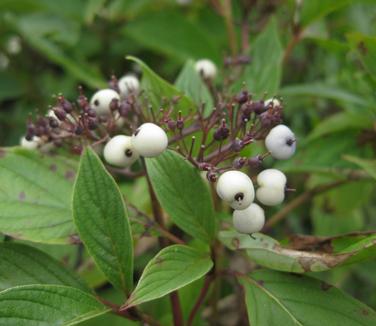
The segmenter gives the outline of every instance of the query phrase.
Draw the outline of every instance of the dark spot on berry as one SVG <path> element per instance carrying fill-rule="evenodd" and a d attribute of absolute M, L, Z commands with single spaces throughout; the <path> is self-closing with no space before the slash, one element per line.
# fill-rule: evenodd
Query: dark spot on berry
<path fill-rule="evenodd" d="M 291 146 L 294 144 L 295 140 L 295 139 L 290 138 L 286 140 L 286 145 Z"/>
<path fill-rule="evenodd" d="M 57 170 L 57 166 L 55 164 L 51 164 L 50 166 L 50 170 L 53 172 L 56 172 Z"/>
<path fill-rule="evenodd" d="M 140 131 L 140 128 L 139 128 L 135 131 L 134 136 L 137 136 Z"/>
<path fill-rule="evenodd" d="M 95 106 L 99 106 L 99 100 L 95 100 L 94 103 Z"/>
<path fill-rule="evenodd" d="M 26 197 L 26 196 L 25 192 L 21 191 L 23 192 L 20 192 L 18 197 L 20 201 L 24 201 Z"/>
<path fill-rule="evenodd" d="M 134 154 L 133 153 L 132 150 L 128 149 L 126 149 L 125 152 L 125 156 L 130 157 Z"/>
<path fill-rule="evenodd" d="M 236 195 L 235 193 L 234 199 L 239 202 L 243 200 L 244 198 L 244 193 L 237 193 Z"/>

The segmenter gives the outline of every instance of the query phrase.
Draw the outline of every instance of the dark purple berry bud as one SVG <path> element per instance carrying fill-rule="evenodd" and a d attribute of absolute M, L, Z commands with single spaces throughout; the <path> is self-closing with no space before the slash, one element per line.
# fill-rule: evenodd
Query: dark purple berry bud
<path fill-rule="evenodd" d="M 54 129 L 55 127 L 56 129 L 59 125 L 58 119 L 57 121 L 55 118 L 51 117 L 49 117 L 49 126 Z"/>
<path fill-rule="evenodd" d="M 247 160 L 247 159 L 243 157 L 238 157 L 240 158 L 237 158 L 233 161 L 232 166 L 236 169 L 241 169 L 245 164 Z"/>
<path fill-rule="evenodd" d="M 214 171 L 208 171 L 206 175 L 208 181 L 211 182 L 216 182 L 218 178 L 218 173 Z"/>
<path fill-rule="evenodd" d="M 241 140 L 237 138 L 238 139 L 236 139 L 232 142 L 231 149 L 236 152 L 240 152 L 244 147 L 244 142 Z"/>
<path fill-rule="evenodd" d="M 71 113 L 73 111 L 73 107 L 71 103 L 62 96 L 59 96 L 58 99 L 60 107 L 67 113 Z"/>
<path fill-rule="evenodd" d="M 76 135 L 80 135 L 82 134 L 84 130 L 82 126 L 81 125 L 77 125 L 74 131 L 74 132 Z"/>
<path fill-rule="evenodd" d="M 66 115 L 67 115 L 65 111 L 61 108 L 59 107 L 55 107 L 53 110 L 53 111 L 55 115 L 60 121 L 64 121 L 66 119 Z"/>
<path fill-rule="evenodd" d="M 248 159 L 248 165 L 253 168 L 257 168 L 261 166 L 262 165 L 263 159 L 261 155 L 257 155 Z"/>
<path fill-rule="evenodd" d="M 169 120 L 167 123 L 168 128 L 173 131 L 175 130 L 177 126 L 177 122 L 174 120 Z"/>
<path fill-rule="evenodd" d="M 96 119 L 88 119 L 87 123 L 89 130 L 95 130 L 97 128 L 97 124 Z"/>
<path fill-rule="evenodd" d="M 86 112 L 88 117 L 95 118 L 97 117 L 97 115 L 95 111 L 96 110 L 94 110 L 90 108 L 91 109 L 86 110 L 88 111 Z"/>
<path fill-rule="evenodd" d="M 111 100 L 110 105 L 110 110 L 113 111 L 117 111 L 119 108 L 119 100 L 115 98 Z"/>
<path fill-rule="evenodd" d="M 242 91 L 235 96 L 235 100 L 237 103 L 242 104 L 248 101 L 249 99 L 249 94 L 248 92 L 243 90 L 244 91 Z"/>
<path fill-rule="evenodd" d="M 229 136 L 230 132 L 226 125 L 226 122 L 223 118 L 221 126 L 216 130 L 213 136 L 214 139 L 218 141 L 221 141 L 225 139 Z"/>
<path fill-rule="evenodd" d="M 252 107 L 253 111 L 257 114 L 260 114 L 266 111 L 267 109 L 263 100 L 259 101 L 257 101 L 252 103 Z"/>
<path fill-rule="evenodd" d="M 181 130 L 182 129 L 184 128 L 184 121 L 182 117 L 182 113 L 180 110 L 178 113 L 178 118 L 176 124 L 177 129 Z"/>
<path fill-rule="evenodd" d="M 120 115 L 120 116 L 125 117 L 130 113 L 131 109 L 131 105 L 127 102 L 122 102 L 118 110 Z"/>

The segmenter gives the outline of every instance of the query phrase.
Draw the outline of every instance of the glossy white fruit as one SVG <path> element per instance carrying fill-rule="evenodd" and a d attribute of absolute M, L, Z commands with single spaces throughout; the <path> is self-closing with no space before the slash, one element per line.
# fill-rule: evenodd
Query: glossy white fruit
<path fill-rule="evenodd" d="M 269 106 L 272 102 L 272 106 L 275 107 L 280 106 L 281 104 L 281 103 L 278 99 L 274 98 L 269 98 L 271 99 L 266 100 L 264 104 L 266 108 L 267 107 L 269 107 Z"/>
<path fill-rule="evenodd" d="M 216 66 L 211 60 L 207 59 L 200 59 L 202 60 L 198 60 L 195 64 L 195 68 L 197 72 L 207 79 L 211 79 L 215 78 L 216 74 L 217 74 L 217 70 Z"/>
<path fill-rule="evenodd" d="M 126 75 L 119 79 L 118 84 L 119 89 L 121 96 L 125 97 L 131 93 L 136 93 L 139 91 L 140 85 L 138 78 L 136 76 L 129 74 L 130 75 Z"/>
<path fill-rule="evenodd" d="M 245 173 L 238 171 L 232 170 L 234 171 L 228 171 L 222 174 L 219 178 L 217 182 L 216 190 L 219 197 L 228 203 L 229 203 L 232 208 L 237 210 L 241 210 L 245 209 L 253 202 L 255 194 L 253 184 L 250 178 Z"/>
<path fill-rule="evenodd" d="M 24 137 L 22 137 L 20 141 L 20 145 L 24 148 L 31 150 L 36 150 L 41 143 L 41 139 L 39 137 L 35 136 L 34 136 L 32 140 L 28 140 Z"/>
<path fill-rule="evenodd" d="M 250 234 L 261 231 L 265 223 L 265 217 L 264 210 L 258 205 L 253 203 L 244 210 L 234 210 L 233 215 L 233 223 L 234 227 L 238 232 L 243 233 Z"/>
<path fill-rule="evenodd" d="M 131 141 L 131 137 L 123 135 L 117 135 L 112 138 L 105 146 L 103 151 L 103 155 L 106 162 L 112 165 L 120 167 L 128 167 L 133 163 L 139 158 L 139 154 L 137 152 L 134 148 Z"/>
<path fill-rule="evenodd" d="M 93 110 L 99 115 L 105 115 L 110 113 L 110 105 L 112 100 L 115 99 L 120 100 L 119 94 L 115 91 L 111 89 L 102 89 L 95 93 L 92 97 L 90 101 L 90 105 Z"/>
<path fill-rule="evenodd" d="M 285 197 L 285 191 L 283 188 L 265 187 L 261 187 L 256 190 L 256 197 L 259 202 L 267 206 L 273 206 L 278 205 L 282 203 Z"/>
<path fill-rule="evenodd" d="M 161 128 L 155 124 L 151 123 L 144 123 L 138 128 L 132 137 L 132 145 L 141 156 L 148 157 L 154 157 L 159 155 L 164 152 L 167 148 L 168 144 L 168 138 L 166 132 Z"/>
<path fill-rule="evenodd" d="M 258 201 L 265 205 L 270 206 L 278 205 L 284 201 L 285 195 L 285 190 L 287 179 L 285 175 L 280 171 L 276 169 L 266 169 L 258 174 L 257 178 L 257 182 L 259 186 L 256 192 L 256 197 Z"/>
<path fill-rule="evenodd" d="M 275 169 L 267 169 L 260 172 L 257 176 L 257 182 L 260 187 L 272 187 L 277 188 L 284 189 L 286 185 L 287 179 L 284 173 L 279 170 Z"/>
<path fill-rule="evenodd" d="M 265 144 L 267 149 L 275 159 L 284 160 L 288 159 L 295 153 L 296 147 L 296 139 L 294 133 L 287 126 L 283 125 L 279 125 L 271 129 L 269 133 L 265 139 Z"/>

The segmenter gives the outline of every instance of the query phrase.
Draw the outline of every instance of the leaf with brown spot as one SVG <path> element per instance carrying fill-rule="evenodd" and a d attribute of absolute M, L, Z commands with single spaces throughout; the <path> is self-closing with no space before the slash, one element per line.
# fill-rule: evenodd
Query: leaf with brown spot
<path fill-rule="evenodd" d="M 76 162 L 60 156 L 52 155 L 44 155 L 36 151 L 31 151 L 16 147 L 1 149 L 2 155 L 0 162 L 0 232 L 19 239 L 47 243 L 69 243 L 70 235 L 76 233 L 72 220 L 71 203 L 73 180 L 66 180 L 63 170 L 69 170 L 73 172 L 76 168 Z M 51 170 L 52 165 L 56 165 L 56 171 Z"/>
<path fill-rule="evenodd" d="M 259 270 L 248 275 L 237 276 L 244 289 L 245 298 L 250 324 L 259 326 L 282 325 L 286 326 L 307 325 L 313 326 L 328 325 L 334 325 L 349 326 L 360 325 L 367 326 L 376 324 L 376 312 L 364 304 L 331 285 L 325 284 L 319 280 L 305 275 L 290 274 L 267 270 Z"/>
<path fill-rule="evenodd" d="M 278 241 L 266 235 L 259 233 L 253 235 L 255 239 L 253 239 L 248 235 L 238 233 L 234 231 L 222 231 L 219 235 L 221 242 L 228 248 L 232 250 L 245 249 L 249 257 L 255 262 L 260 265 L 271 269 L 288 272 L 300 273 L 325 271 L 335 267 L 353 263 L 376 257 L 376 234 L 368 235 L 351 235 L 343 237 L 334 237 L 330 243 L 330 238 L 325 239 L 327 246 L 329 243 L 333 250 L 332 252 L 318 251 L 311 251 L 297 250 L 282 246 Z M 311 245 L 314 239 L 310 238 Z M 320 241 L 323 241 L 320 237 Z"/>

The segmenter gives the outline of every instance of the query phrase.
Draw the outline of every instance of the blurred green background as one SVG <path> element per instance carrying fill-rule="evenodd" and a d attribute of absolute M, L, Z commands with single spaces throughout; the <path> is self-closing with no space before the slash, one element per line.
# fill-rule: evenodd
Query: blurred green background
<path fill-rule="evenodd" d="M 280 239 L 289 234 L 302 233 L 326 236 L 355 231 L 376 230 L 375 178 L 376 172 L 376 1 L 323 0 L 317 1 L 240 1 L 232 1 L 232 17 L 239 41 L 245 6 L 251 6 L 248 21 L 251 63 L 239 82 L 245 82 L 251 92 L 283 96 L 286 121 L 299 137 L 299 151 L 292 161 L 276 165 L 287 173 L 292 186 L 300 193 L 316 185 L 332 181 L 348 170 L 362 170 L 375 179 L 351 183 L 316 197 L 310 202 L 291 212 L 288 218 L 271 232 Z M 105 85 L 113 72 L 119 77 L 126 72 L 139 72 L 132 62 L 124 59 L 127 54 L 139 57 L 164 78 L 173 82 L 185 62 L 189 59 L 210 58 L 221 68 L 224 59 L 230 52 L 225 20 L 214 4 L 222 1 L 126 0 L 66 0 L 62 1 L 40 0 L 0 0 L 0 142 L 2 146 L 16 145 L 24 132 L 26 119 L 30 112 L 46 112 L 55 94 L 62 93 L 69 98 L 75 98 L 78 85 L 83 85 L 88 94 Z M 337 269 L 320 275 L 376 309 L 376 261 L 370 261 L 363 264 Z M 163 303 L 153 308 L 163 310 Z M 294 21 L 299 30 L 294 32 Z"/>

